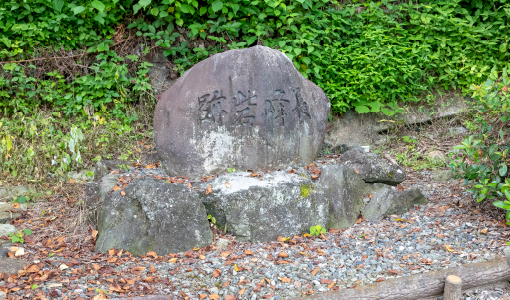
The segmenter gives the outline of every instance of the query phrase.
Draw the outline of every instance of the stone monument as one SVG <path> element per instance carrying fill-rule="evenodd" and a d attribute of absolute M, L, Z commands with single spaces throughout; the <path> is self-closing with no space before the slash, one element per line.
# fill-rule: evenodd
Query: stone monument
<path fill-rule="evenodd" d="M 154 135 L 156 147 L 163 166 L 170 175 L 183 175 L 194 177 L 217 174 L 231 168 L 242 170 L 275 170 L 299 163 L 310 164 L 319 153 L 324 138 L 330 106 L 329 99 L 320 88 L 305 78 L 297 71 L 292 62 L 284 53 L 267 47 L 256 46 L 247 49 L 233 50 L 215 55 L 197 64 L 189 70 L 168 90 L 163 94 L 156 107 L 154 119 Z"/>

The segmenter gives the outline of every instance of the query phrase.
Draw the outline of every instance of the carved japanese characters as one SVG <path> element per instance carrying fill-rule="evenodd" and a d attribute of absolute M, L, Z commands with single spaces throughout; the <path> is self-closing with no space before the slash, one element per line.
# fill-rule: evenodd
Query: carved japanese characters
<path fill-rule="evenodd" d="M 256 46 L 246 49 L 229 51 L 215 55 L 199 63 L 189 70 L 168 90 L 163 94 L 156 107 L 154 123 L 156 147 L 164 167 L 170 174 L 197 177 L 219 173 L 229 168 L 259 170 L 273 170 L 300 163 L 310 163 L 317 155 L 324 137 L 330 105 L 327 97 L 321 89 L 303 77 L 295 68 L 293 64 L 282 52 L 266 47 Z"/>

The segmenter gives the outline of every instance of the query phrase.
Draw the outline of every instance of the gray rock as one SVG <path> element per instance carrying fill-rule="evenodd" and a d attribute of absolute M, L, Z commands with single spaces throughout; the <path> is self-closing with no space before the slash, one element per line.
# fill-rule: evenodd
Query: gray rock
<path fill-rule="evenodd" d="M 342 144 L 336 147 L 331 150 L 332 153 L 341 154 L 342 154 L 348 151 L 356 148 L 362 151 L 364 151 L 364 150 L 360 145 L 353 143 L 350 143 L 346 144 Z"/>
<path fill-rule="evenodd" d="M 320 180 L 320 187 L 324 192 L 324 197 L 330 201 L 330 218 L 328 228 L 333 228 L 338 229 L 347 228 L 353 225 L 357 219 L 364 203 L 363 199 L 368 193 L 368 189 L 369 185 L 362 180 L 361 176 L 348 166 L 344 165 L 325 165 L 322 169 Z"/>
<path fill-rule="evenodd" d="M 451 170 L 435 170 L 431 172 L 431 177 L 434 181 L 443 182 L 447 182 L 453 179 L 454 177 L 454 175 Z"/>
<path fill-rule="evenodd" d="M 365 113 L 359 114 L 353 109 L 346 112 L 331 122 L 331 128 L 326 135 L 325 142 L 331 145 L 330 150 L 340 145 L 352 143 L 360 145 L 374 145 L 386 141 L 387 138 L 385 134 L 380 134 L 386 132 L 397 124 L 413 124 L 424 123 L 435 119 L 449 117 L 453 116 L 463 111 L 467 106 L 467 101 L 460 95 L 454 95 L 454 98 L 436 101 L 436 105 L 425 111 L 420 108 L 424 103 L 408 104 L 405 112 L 390 117 L 382 113 Z"/>
<path fill-rule="evenodd" d="M 461 126 L 457 127 L 449 128 L 449 133 L 452 135 L 466 135 L 470 132 L 465 128 L 466 127 Z"/>
<path fill-rule="evenodd" d="M 339 162 L 347 165 L 357 171 L 358 171 L 361 177 L 365 182 L 374 183 L 383 183 L 392 185 L 396 185 L 404 181 L 406 177 L 405 172 L 397 165 L 391 163 L 387 160 L 378 156 L 374 153 L 368 153 L 359 148 L 354 148 L 344 153 L 340 158 Z"/>
<path fill-rule="evenodd" d="M 0 292 L 0 300 L 5 300 L 6 299 L 6 295 L 5 292 L 1 291 Z"/>
<path fill-rule="evenodd" d="M 293 174 L 283 171 L 279 171 L 264 175 L 262 179 L 251 177 L 249 172 L 237 172 L 221 175 L 213 180 L 205 183 L 200 186 L 204 190 L 210 183 L 213 192 L 205 196 L 205 192 L 201 192 L 201 198 L 209 214 L 216 218 L 216 223 L 222 228 L 226 226 L 228 231 L 236 236 L 238 240 L 254 242 L 273 241 L 280 236 L 286 237 L 300 234 L 309 231 L 310 226 L 321 224 L 323 227 L 329 223 L 329 201 L 304 170 L 304 168 Z"/>
<path fill-rule="evenodd" d="M 16 229 L 13 225 L 7 224 L 0 224 L 0 236 L 4 236 L 8 235 L 8 234 L 16 231 Z"/>
<path fill-rule="evenodd" d="M 126 250 L 135 255 L 142 254 L 152 251 L 164 255 L 171 253 L 186 251 L 195 247 L 203 247 L 212 243 L 212 235 L 204 206 L 198 199 L 197 193 L 191 190 L 184 184 L 169 184 L 162 180 L 157 180 L 148 177 L 132 181 L 123 191 L 126 196 L 122 196 L 121 191 L 117 191 L 107 194 L 98 215 L 98 238 L 96 244 L 96 251 L 103 252 L 113 248 Z"/>
<path fill-rule="evenodd" d="M 13 244 L 9 241 L 11 240 L 1 240 L 0 238 L 0 257 L 6 257 L 8 256 L 9 248 L 13 246 Z"/>
<path fill-rule="evenodd" d="M 22 259 L 0 257 L 0 269 L 1 271 L 6 273 L 8 276 L 12 274 L 17 274 L 17 270 L 22 270 L 25 266 L 29 264 L 28 262 Z"/>
<path fill-rule="evenodd" d="M 155 109 L 154 124 L 154 137 L 157 151 L 163 165 L 170 175 L 185 175 L 196 178 L 226 171 L 228 167 L 240 170 L 273 170 L 282 169 L 295 163 L 311 163 L 319 153 L 325 133 L 330 106 L 328 98 L 320 88 L 305 78 L 297 71 L 292 62 L 285 54 L 277 50 L 261 46 L 255 46 L 250 48 L 226 51 L 215 55 L 195 65 L 189 70 L 168 90 L 163 94 Z"/>
<path fill-rule="evenodd" d="M 401 215 L 414 207 L 414 204 L 426 204 L 427 202 L 425 198 L 419 189 L 410 189 L 402 191 L 399 191 L 392 187 L 386 185 L 374 184 L 375 192 L 372 193 L 372 198 L 363 210 L 362 215 L 368 220 L 372 222 L 378 222 L 383 219 L 385 215 L 392 214 Z"/>
<path fill-rule="evenodd" d="M 230 241 L 222 238 L 220 238 L 215 244 L 217 248 L 223 249 L 228 247 L 230 243 Z"/>
<path fill-rule="evenodd" d="M 112 191 L 119 181 L 117 174 L 108 174 L 100 179 L 98 182 L 91 182 L 87 183 L 85 190 L 85 205 L 90 211 L 89 219 L 95 222 L 97 221 L 97 208 L 101 206 L 107 194 Z"/>
<path fill-rule="evenodd" d="M 0 202 L 0 224 L 6 224 L 10 222 L 12 220 L 20 216 L 21 215 L 20 213 L 12 212 L 10 211 L 16 211 L 23 210 L 27 208 L 26 204 L 24 204 L 20 205 L 20 208 L 16 209 L 13 208 L 10 203 L 2 202 Z"/>

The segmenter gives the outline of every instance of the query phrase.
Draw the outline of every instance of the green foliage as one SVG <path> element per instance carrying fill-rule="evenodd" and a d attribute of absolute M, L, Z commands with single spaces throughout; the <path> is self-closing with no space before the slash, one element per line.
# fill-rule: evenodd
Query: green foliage
<path fill-rule="evenodd" d="M 464 178 L 466 184 L 471 184 L 473 188 L 467 191 L 473 192 L 473 198 L 479 202 L 488 199 L 495 200 L 503 198 L 507 200 L 492 202 L 495 206 L 507 210 L 506 219 L 510 219 L 510 195 L 509 191 L 510 183 L 508 176 L 508 167 L 510 160 L 508 155 L 509 145 L 505 138 L 509 131 L 510 119 L 510 95 L 508 88 L 510 81 L 506 68 L 500 73 L 493 69 L 489 78 L 484 84 L 472 86 L 474 100 L 471 110 L 473 121 L 465 123 L 472 134 L 450 152 L 452 159 L 450 166 L 458 177 Z"/>
<path fill-rule="evenodd" d="M 208 217 L 207 215 L 209 221 L 214 225 L 216 225 L 216 221 L 215 217 L 214 217 L 209 214 Z"/>
<path fill-rule="evenodd" d="M 234 168 L 228 168 L 227 172 L 228 170 L 228 173 L 232 173 L 236 171 L 236 169 Z"/>
<path fill-rule="evenodd" d="M 47 73 L 46 79 L 36 79 L 25 69 L 15 63 L 9 63 L 2 65 L 7 77 L 0 77 L 0 107 L 6 115 L 21 112 L 26 115 L 33 113 L 42 105 L 50 105 L 55 116 L 60 116 L 62 112 L 67 117 L 78 115 L 83 115 L 93 119 L 100 123 L 105 114 L 122 120 L 126 123 L 133 121 L 138 116 L 125 114 L 129 103 L 139 100 L 142 95 L 151 89 L 146 75 L 150 64 L 142 63 L 139 67 L 137 73 L 132 78 L 128 73 L 127 64 L 121 64 L 125 60 L 112 51 L 97 55 L 97 62 L 92 65 L 92 72 L 83 76 L 77 75 L 70 83 L 60 74 L 56 71 Z M 137 57 L 131 57 L 131 60 L 137 60 Z"/>
<path fill-rule="evenodd" d="M 26 235 L 30 235 L 32 234 L 32 230 L 28 229 L 24 229 L 23 231 L 20 230 L 16 233 L 9 233 L 9 235 L 8 235 L 10 238 L 12 243 L 19 243 L 23 244 L 24 242 L 24 236 Z"/>
<path fill-rule="evenodd" d="M 317 226 L 311 226 L 310 229 L 310 235 L 320 236 L 318 235 L 322 234 L 325 234 L 327 230 L 320 225 L 315 225 Z"/>

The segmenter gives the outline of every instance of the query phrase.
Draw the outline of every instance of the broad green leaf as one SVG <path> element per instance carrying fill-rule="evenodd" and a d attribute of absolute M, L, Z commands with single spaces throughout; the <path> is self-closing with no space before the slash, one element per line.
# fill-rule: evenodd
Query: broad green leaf
<path fill-rule="evenodd" d="M 295 54 L 297 55 L 301 54 L 301 48 L 295 48 L 293 49 Z"/>
<path fill-rule="evenodd" d="M 144 8 L 151 4 L 151 0 L 140 0 L 138 3 L 140 6 Z"/>
<path fill-rule="evenodd" d="M 214 1 L 211 5 L 211 6 L 214 12 L 216 12 L 222 9 L 223 7 L 223 2 L 219 0 Z"/>
<path fill-rule="evenodd" d="M 77 6 L 73 8 L 73 11 L 74 15 L 79 14 L 85 10 L 86 9 L 82 6 Z"/>
<path fill-rule="evenodd" d="M 64 5 L 64 1 L 62 0 L 53 0 L 52 3 L 52 7 L 59 12 L 62 12 L 62 9 Z"/>
<path fill-rule="evenodd" d="M 356 106 L 356 109 L 355 107 L 356 112 L 361 113 L 366 113 L 370 112 L 370 110 L 367 106 L 359 105 L 361 106 Z"/>
<path fill-rule="evenodd" d="M 105 8 L 105 5 L 101 2 L 97 0 L 95 0 L 91 2 L 91 6 L 97 9 L 98 11 L 103 12 Z"/>
<path fill-rule="evenodd" d="M 501 176 L 505 176 L 505 175 L 507 172 L 508 168 L 506 164 L 504 164 L 500 167 L 499 171 L 499 175 Z"/>
<path fill-rule="evenodd" d="M 205 7 L 201 7 L 199 11 L 199 15 L 201 16 L 205 14 L 207 12 L 207 8 Z"/>
<path fill-rule="evenodd" d="M 157 7 L 153 7 L 155 8 L 152 8 L 150 12 L 151 12 L 152 15 L 157 16 L 158 16 L 159 12 L 159 9 Z"/>
<path fill-rule="evenodd" d="M 509 43 L 504 42 L 506 43 L 503 43 L 501 44 L 499 49 L 501 53 L 502 52 L 506 52 L 508 44 Z"/>

